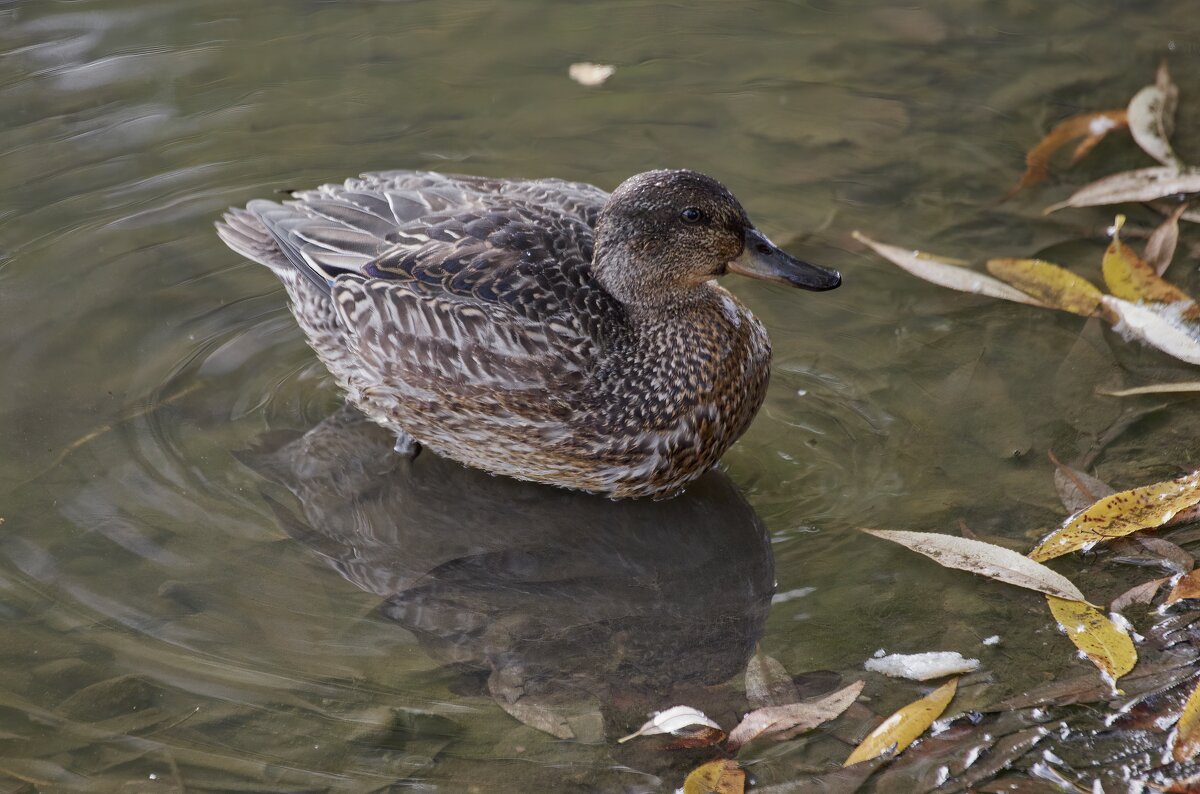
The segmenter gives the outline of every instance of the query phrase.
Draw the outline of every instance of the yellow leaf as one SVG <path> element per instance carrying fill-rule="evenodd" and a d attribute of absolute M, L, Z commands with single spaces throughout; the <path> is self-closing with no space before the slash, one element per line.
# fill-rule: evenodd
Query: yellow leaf
<path fill-rule="evenodd" d="M 957 677 L 942 685 L 925 697 L 902 708 L 889 717 L 867 736 L 845 761 L 843 766 L 848 766 L 875 758 L 893 748 L 899 753 L 923 733 L 942 713 L 953 698 L 957 687 Z"/>
<path fill-rule="evenodd" d="M 1190 695 L 1184 706 L 1173 736 L 1171 751 L 1173 759 L 1180 763 L 1185 763 L 1191 760 L 1200 750 L 1200 685 L 1198 685 Z"/>
<path fill-rule="evenodd" d="M 1084 316 L 1094 316 L 1098 314 L 1102 293 L 1088 281 L 1057 265 L 1043 260 L 1027 259 L 998 258 L 989 260 L 986 264 L 988 271 L 1047 305 Z"/>
<path fill-rule="evenodd" d="M 1128 246 L 1121 242 L 1118 231 L 1104 254 L 1102 266 L 1104 279 L 1113 296 L 1132 302 L 1171 303 L 1194 301 L 1189 295 L 1160 277 L 1155 269 L 1145 262 Z M 1196 320 L 1198 315 L 1194 309 L 1184 313 L 1185 319 Z"/>
<path fill-rule="evenodd" d="M 1074 644 L 1115 684 L 1116 680 L 1132 670 L 1137 660 L 1136 650 L 1129 635 L 1097 609 L 1085 603 L 1047 596 L 1047 601 L 1056 620 Z"/>
<path fill-rule="evenodd" d="M 1178 513 L 1200 503 L 1200 469 L 1190 474 L 1173 480 L 1156 483 L 1109 495 L 1074 516 L 1037 546 L 1029 555 L 1032 560 L 1045 561 L 1070 552 L 1088 547 L 1099 541 L 1126 536 L 1136 531 L 1156 528 L 1168 522 Z"/>
<path fill-rule="evenodd" d="M 743 794 L 745 783 L 745 773 L 739 766 L 736 761 L 726 759 L 710 761 L 693 770 L 684 781 L 683 794 Z"/>

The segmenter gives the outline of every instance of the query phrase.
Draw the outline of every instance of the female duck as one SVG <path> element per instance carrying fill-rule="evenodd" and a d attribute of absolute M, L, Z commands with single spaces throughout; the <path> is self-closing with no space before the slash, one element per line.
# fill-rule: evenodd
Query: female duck
<path fill-rule="evenodd" d="M 737 200 L 721 183 L 691 170 L 644 172 L 625 181 L 610 195 L 591 185 L 553 180 L 510 181 L 403 171 L 379 173 L 297 194 L 282 204 L 259 200 L 228 212 L 217 228 L 221 237 L 234 251 L 270 267 L 286 286 L 294 315 L 314 349 L 356 406 L 398 435 L 397 449 L 415 450 L 418 443 L 461 463 L 498 474 L 621 497 L 671 496 L 712 466 L 747 427 L 765 398 L 771 349 L 763 326 L 737 299 L 713 280 L 729 271 L 815 291 L 839 286 L 839 273 L 793 259 L 756 230 Z"/>

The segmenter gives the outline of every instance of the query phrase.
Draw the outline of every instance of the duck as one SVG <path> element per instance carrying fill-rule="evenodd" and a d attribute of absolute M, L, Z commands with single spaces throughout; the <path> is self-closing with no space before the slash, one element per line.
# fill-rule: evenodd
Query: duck
<path fill-rule="evenodd" d="M 591 184 L 553 179 L 506 179 L 416 171 L 380 171 L 228 210 L 217 224 L 218 236 L 239 255 L 270 268 L 283 285 L 298 325 L 351 404 L 396 435 L 396 451 L 412 457 L 422 449 L 493 474 L 621 498 L 670 498 L 713 467 L 748 427 L 766 398 L 772 348 L 763 324 L 716 279 L 730 272 L 790 287 L 820 292 L 840 286 L 839 272 L 799 260 L 783 251 L 754 226 L 740 202 L 716 179 L 689 169 L 647 171 L 627 178 L 610 194 Z"/>

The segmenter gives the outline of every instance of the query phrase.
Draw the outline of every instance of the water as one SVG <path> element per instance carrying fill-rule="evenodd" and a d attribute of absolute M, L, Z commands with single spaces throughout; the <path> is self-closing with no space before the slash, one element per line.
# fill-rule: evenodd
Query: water
<path fill-rule="evenodd" d="M 1189 378 L 1189 371 L 1069 317 L 938 290 L 877 261 L 849 239 L 850 231 L 966 258 L 1038 254 L 1097 273 L 1104 211 L 1039 215 L 1084 180 L 1148 162 L 1117 135 L 1061 180 L 1000 202 L 1021 171 L 1022 150 L 1065 114 L 1123 105 L 1167 54 L 1183 95 L 1176 149 L 1200 158 L 1200 26 L 1187 0 L 1134 3 L 938 2 L 908 9 L 868 2 L 671 5 L 648 3 L 292 2 L 95 2 L 0 2 L 0 330 L 4 343 L 0 428 L 0 791 L 49 791 L 264 790 L 649 791 L 671 789 L 697 757 L 614 744 L 650 710 L 689 701 L 728 723 L 739 709 L 735 674 L 756 642 L 795 673 L 826 668 L 854 677 L 872 651 L 960 650 L 990 670 L 963 690 L 963 705 L 982 704 L 1079 667 L 1038 600 L 952 572 L 853 531 L 860 526 L 955 531 L 960 517 L 978 534 L 1023 548 L 1060 517 L 1045 452 L 1083 456 L 1129 404 L 1093 394 L 1094 386 Z M 340 400 L 294 326 L 274 278 L 221 246 L 210 225 L 225 207 L 369 170 L 406 167 L 502 176 L 558 176 L 612 187 L 631 173 L 664 165 L 696 167 L 728 183 L 763 229 L 792 253 L 843 271 L 845 287 L 819 296 L 736 279 L 728 283 L 768 325 L 776 351 L 772 391 L 763 411 L 709 490 L 671 508 L 615 506 L 419 464 L 407 473 L 369 442 L 310 460 L 304 485 L 262 457 L 335 413 Z M 1121 433 L 1096 459 L 1099 476 L 1127 486 L 1197 467 L 1200 430 L 1179 398 Z M 846 744 L 829 736 L 744 753 L 764 783 L 846 754 Z M 605 87 L 587 90 L 567 78 L 567 65 L 584 59 L 618 66 Z M 917 687 L 870 680 L 871 707 L 881 712 L 916 697 Z M 576 739 L 559 741 L 506 715 L 497 697 L 526 721 L 566 722 Z M 1194 260 L 1173 266 L 1172 279 L 1200 291 Z"/>

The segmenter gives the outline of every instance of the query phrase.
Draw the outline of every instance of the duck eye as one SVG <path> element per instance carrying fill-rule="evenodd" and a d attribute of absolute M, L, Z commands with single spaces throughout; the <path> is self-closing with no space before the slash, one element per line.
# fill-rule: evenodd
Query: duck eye
<path fill-rule="evenodd" d="M 692 207 L 683 209 L 680 215 L 681 219 L 686 222 L 692 224 L 697 223 L 703 219 L 703 213 L 698 208 Z"/>

